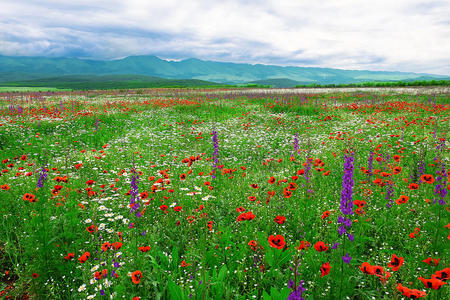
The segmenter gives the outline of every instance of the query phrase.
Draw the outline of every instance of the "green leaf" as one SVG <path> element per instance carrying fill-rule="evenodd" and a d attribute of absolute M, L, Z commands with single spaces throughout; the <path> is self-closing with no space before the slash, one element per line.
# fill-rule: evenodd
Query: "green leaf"
<path fill-rule="evenodd" d="M 270 290 L 271 298 L 274 299 L 281 299 L 281 295 L 280 293 L 275 287 L 271 287 L 271 292 Z"/>
<path fill-rule="evenodd" d="M 281 266 L 287 262 L 292 258 L 291 253 L 289 251 L 285 251 L 283 252 L 282 252 L 281 256 L 278 261 L 277 264 L 277 266 Z"/>
<path fill-rule="evenodd" d="M 281 295 L 281 299 L 287 299 L 287 297 L 288 297 L 290 293 L 290 289 L 286 287 L 282 289 L 280 293 Z"/>
<path fill-rule="evenodd" d="M 172 259 L 171 266 L 172 268 L 176 268 L 178 265 L 179 255 L 179 251 L 177 247 L 174 247 L 172 251 Z"/>
<path fill-rule="evenodd" d="M 263 300 L 271 300 L 271 296 L 265 291 L 263 293 Z"/>
<path fill-rule="evenodd" d="M 226 265 L 223 265 L 219 272 L 218 277 L 218 281 L 220 282 L 224 280 L 222 279 L 224 279 L 226 275 L 228 270 Z"/>
<path fill-rule="evenodd" d="M 266 254 L 265 257 L 266 261 L 268 264 L 268 265 L 272 267 L 275 261 L 273 260 L 275 260 L 275 256 L 273 250 L 269 249 Z"/>
<path fill-rule="evenodd" d="M 0 283 L 0 292 L 4 290 L 7 286 L 5 283 L 1 282 Z"/>
<path fill-rule="evenodd" d="M 177 285 L 171 280 L 169 280 L 168 285 L 169 293 L 171 297 L 171 299 L 180 300 L 184 299 L 184 296 L 180 287 Z"/>

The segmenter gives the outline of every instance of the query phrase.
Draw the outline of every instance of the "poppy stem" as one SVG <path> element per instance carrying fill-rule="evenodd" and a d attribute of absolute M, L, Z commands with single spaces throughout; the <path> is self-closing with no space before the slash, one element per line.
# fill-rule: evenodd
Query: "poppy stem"
<path fill-rule="evenodd" d="M 343 272 L 343 260 L 341 257 L 341 263 L 340 284 L 339 295 L 339 299 L 341 299 L 342 288 L 343 284 L 343 277 L 344 279 Z M 345 243 L 346 239 L 345 236 L 344 236 L 342 248 L 342 258 L 344 255 Z"/>
<path fill-rule="evenodd" d="M 436 231 L 434 239 L 434 250 L 436 251 L 437 246 L 438 232 L 439 234 L 440 225 L 441 209 L 441 208 L 440 204 L 436 204 L 434 205 L 438 207 L 438 218 L 437 222 Z"/>

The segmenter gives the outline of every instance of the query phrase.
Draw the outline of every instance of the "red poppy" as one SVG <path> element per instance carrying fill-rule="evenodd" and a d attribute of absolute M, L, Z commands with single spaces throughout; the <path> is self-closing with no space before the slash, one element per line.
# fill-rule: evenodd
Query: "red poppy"
<path fill-rule="evenodd" d="M 89 252 L 85 252 L 79 259 L 79 262 L 82 263 L 86 262 L 89 257 L 90 257 L 90 253 Z"/>
<path fill-rule="evenodd" d="M 184 173 L 183 173 L 180 175 L 180 179 L 183 180 L 187 179 L 186 178 L 186 174 Z"/>
<path fill-rule="evenodd" d="M 392 268 L 393 271 L 398 271 L 400 266 L 402 266 L 404 261 L 404 259 L 403 257 L 399 257 L 395 254 L 393 254 L 391 258 L 391 262 L 388 265 L 388 267 Z"/>
<path fill-rule="evenodd" d="M 112 246 L 115 250 L 119 250 L 123 245 L 123 243 L 121 242 L 114 242 L 113 244 L 112 242 Z M 121 240 L 121 235 L 119 235 L 119 236 Z"/>
<path fill-rule="evenodd" d="M 331 267 L 328 262 L 327 263 L 323 263 L 320 270 L 321 270 L 321 277 L 328 275 L 330 272 Z"/>
<path fill-rule="evenodd" d="M 20 159 L 20 160 L 25 161 L 27 160 L 27 155 L 22 155 Z"/>
<path fill-rule="evenodd" d="M 434 179 L 433 175 L 429 174 L 426 174 L 422 175 L 420 179 L 422 180 L 420 181 L 430 184 L 434 183 L 435 179 Z"/>
<path fill-rule="evenodd" d="M 269 184 L 274 184 L 276 180 L 275 177 L 271 176 L 273 177 L 270 177 L 269 182 Z"/>
<path fill-rule="evenodd" d="M 436 290 L 440 289 L 446 282 L 436 278 L 428 279 L 422 278 L 424 277 L 420 277 L 417 279 L 421 280 L 426 288 L 430 288 Z"/>
<path fill-rule="evenodd" d="M 186 263 L 186 261 L 185 260 L 181 261 L 181 265 L 180 263 L 181 267 L 187 267 L 191 265 L 190 263 Z"/>
<path fill-rule="evenodd" d="M 286 198 L 290 198 L 292 195 L 292 193 L 286 186 L 283 191 L 283 193 L 285 197 Z"/>
<path fill-rule="evenodd" d="M 432 278 L 436 278 L 445 281 L 450 279 L 450 267 L 444 269 L 443 270 L 437 271 L 432 276 Z"/>
<path fill-rule="evenodd" d="M 256 217 L 255 216 L 250 210 L 249 212 L 243 213 L 238 216 L 237 221 L 237 222 L 242 221 L 248 220 L 246 221 L 252 220 Z"/>
<path fill-rule="evenodd" d="M 36 198 L 35 195 L 34 195 L 30 193 L 26 193 L 23 197 L 23 200 L 26 201 L 32 202 L 36 202 Z"/>
<path fill-rule="evenodd" d="M 253 184 L 250 185 L 252 188 L 257 189 L 260 187 L 258 185 L 253 183 Z"/>
<path fill-rule="evenodd" d="M 257 242 L 255 240 L 251 240 L 248 244 L 254 252 L 255 251 L 257 250 Z"/>
<path fill-rule="evenodd" d="M 141 199 L 147 199 L 149 195 L 147 191 L 144 191 L 143 193 L 142 191 L 140 195 Z"/>
<path fill-rule="evenodd" d="M 325 243 L 322 241 L 317 242 L 314 246 L 315 250 L 319 252 L 327 251 L 329 248 L 328 243 L 326 246 Z"/>
<path fill-rule="evenodd" d="M 426 259 L 422 261 L 428 264 L 429 264 L 430 266 L 432 261 L 435 267 L 436 266 L 439 264 L 440 258 L 436 259 L 434 259 L 430 257 L 429 257 Z"/>
<path fill-rule="evenodd" d="M 182 210 L 182 207 L 180 206 L 175 206 L 174 209 L 174 211 L 178 212 Z"/>
<path fill-rule="evenodd" d="M 70 253 L 69 253 L 65 256 L 65 260 L 72 260 L 74 257 L 74 252 Z"/>
<path fill-rule="evenodd" d="M 371 265 L 367 262 L 363 262 L 361 266 L 359 268 L 362 272 L 366 274 L 371 275 L 375 274 L 375 271 L 374 266 Z"/>
<path fill-rule="evenodd" d="M 166 211 L 168 208 L 168 206 L 166 205 L 161 205 L 160 208 L 161 210 Z"/>
<path fill-rule="evenodd" d="M 4 184 L 0 186 L 1 189 L 7 191 L 11 188 L 6 184 Z"/>
<path fill-rule="evenodd" d="M 134 271 L 131 275 L 132 281 L 134 284 L 138 284 L 140 283 L 143 276 L 142 272 L 138 270 Z"/>
<path fill-rule="evenodd" d="M 360 208 L 364 207 L 366 205 L 366 201 L 362 200 L 356 200 L 352 202 L 354 203 L 353 204 L 359 207 Z"/>
<path fill-rule="evenodd" d="M 396 175 L 400 173 L 401 173 L 402 169 L 403 168 L 399 166 L 395 166 L 393 169 L 393 174 Z"/>
<path fill-rule="evenodd" d="M 209 231 L 212 231 L 213 221 L 208 221 L 207 224 L 207 228 L 208 226 Z"/>
<path fill-rule="evenodd" d="M 306 241 L 306 242 L 302 240 L 300 244 L 297 248 L 299 250 L 303 250 L 303 249 L 307 250 L 310 246 L 310 243 Z"/>
<path fill-rule="evenodd" d="M 112 243 L 106 242 L 104 243 L 103 244 L 101 248 L 103 252 L 104 252 L 111 248 L 112 245 L 110 244 Z"/>
<path fill-rule="evenodd" d="M 97 232 L 98 229 L 97 228 L 94 224 L 92 224 L 86 228 L 87 231 L 92 234 L 92 233 Z"/>
<path fill-rule="evenodd" d="M 399 162 L 400 160 L 400 156 L 398 155 L 394 155 L 393 157 L 396 162 Z"/>
<path fill-rule="evenodd" d="M 410 183 L 409 185 L 409 189 L 412 190 L 416 190 L 420 187 L 419 186 L 417 183 Z"/>
<path fill-rule="evenodd" d="M 282 235 L 278 235 L 274 236 L 275 235 L 270 235 L 268 239 L 269 245 L 274 248 L 278 249 L 282 249 L 285 245 L 286 244 L 285 241 L 284 237 Z"/>
<path fill-rule="evenodd" d="M 408 196 L 402 195 L 401 195 L 399 199 L 396 200 L 396 204 L 403 204 L 408 202 L 409 198 Z"/>
<path fill-rule="evenodd" d="M 35 273 L 32 273 L 32 278 L 35 278 L 39 277 L 39 274 Z"/>
<path fill-rule="evenodd" d="M 403 296 L 414 299 L 426 297 L 425 296 L 428 294 L 419 290 L 414 289 L 410 289 L 404 286 L 400 283 L 398 284 L 397 285 L 397 289 Z"/>
<path fill-rule="evenodd" d="M 322 217 L 321 215 L 321 219 L 325 219 L 325 218 L 329 217 L 330 213 L 330 211 L 326 210 L 328 211 L 323 212 Z"/>
<path fill-rule="evenodd" d="M 295 182 L 291 182 L 290 184 L 289 182 L 288 189 L 292 191 L 293 191 L 297 189 L 297 184 Z"/>
<path fill-rule="evenodd" d="M 254 201 L 256 200 L 256 197 L 254 196 L 249 196 L 248 199 L 253 202 Z"/>
<path fill-rule="evenodd" d="M 241 212 L 245 211 L 245 207 L 244 209 L 241 205 L 238 209 L 237 207 L 236 210 L 237 212 Z"/>
<path fill-rule="evenodd" d="M 279 216 L 275 217 L 274 221 L 279 224 L 283 224 L 285 222 L 286 218 L 284 216 L 278 215 Z"/>
<path fill-rule="evenodd" d="M 151 247 L 149 246 L 143 246 L 138 248 L 141 252 L 145 252 L 144 253 L 149 251 L 150 249 L 151 251 Z"/>

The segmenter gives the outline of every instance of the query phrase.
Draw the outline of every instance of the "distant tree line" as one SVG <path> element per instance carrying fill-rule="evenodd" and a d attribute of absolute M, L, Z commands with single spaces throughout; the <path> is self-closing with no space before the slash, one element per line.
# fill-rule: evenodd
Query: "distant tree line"
<path fill-rule="evenodd" d="M 420 80 L 418 81 L 398 81 L 376 82 L 349 83 L 347 84 L 317 84 L 317 83 L 305 85 L 296 85 L 297 88 L 304 87 L 322 88 L 343 87 L 394 87 L 417 86 L 450 86 L 450 80 Z"/>

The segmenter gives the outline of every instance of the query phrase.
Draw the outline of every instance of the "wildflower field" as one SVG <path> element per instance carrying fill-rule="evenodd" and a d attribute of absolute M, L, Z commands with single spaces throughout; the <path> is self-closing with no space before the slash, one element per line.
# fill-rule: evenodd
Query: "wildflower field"
<path fill-rule="evenodd" d="M 0 297 L 26 299 L 379 299 L 403 299 L 407 298 L 448 299 L 450 271 L 450 230 L 448 201 L 450 98 L 449 94 L 364 93 L 302 94 L 295 91 L 221 90 L 157 90 L 120 91 L 0 93 Z"/>

